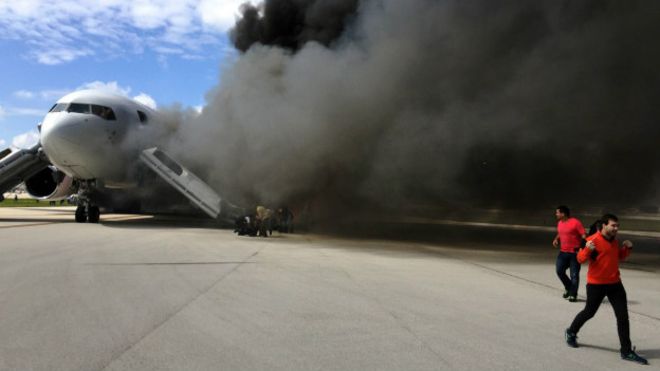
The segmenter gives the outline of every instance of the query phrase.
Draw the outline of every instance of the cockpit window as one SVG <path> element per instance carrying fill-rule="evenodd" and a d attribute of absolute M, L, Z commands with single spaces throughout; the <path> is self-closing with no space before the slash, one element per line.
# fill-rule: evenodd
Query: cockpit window
<path fill-rule="evenodd" d="M 138 110 L 137 112 L 138 114 L 139 119 L 141 123 L 145 123 L 149 120 L 148 119 L 147 115 L 143 112 Z"/>
<path fill-rule="evenodd" d="M 97 105 L 91 105 L 92 112 L 93 114 L 102 118 L 106 120 L 116 120 L 116 117 L 112 109 L 109 107 Z"/>
<path fill-rule="evenodd" d="M 49 114 L 51 112 L 60 112 L 66 110 L 66 109 L 68 105 L 67 103 L 58 103 L 52 106 L 53 107 L 49 110 Z"/>
<path fill-rule="evenodd" d="M 76 103 L 59 103 L 53 106 L 49 112 L 57 112 L 65 110 L 69 112 L 87 114 L 93 114 L 102 118 L 106 120 L 117 120 L 113 110 L 110 107 L 92 104 Z"/>
<path fill-rule="evenodd" d="M 83 113 L 91 113 L 89 104 L 73 103 L 71 103 L 66 112 Z"/>

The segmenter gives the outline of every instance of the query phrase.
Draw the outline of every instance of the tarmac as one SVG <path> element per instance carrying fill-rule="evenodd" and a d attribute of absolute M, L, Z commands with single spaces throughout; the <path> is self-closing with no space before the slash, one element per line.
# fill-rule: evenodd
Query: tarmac
<path fill-rule="evenodd" d="M 609 370 L 660 369 L 660 272 L 658 236 L 631 234 L 636 245 L 629 262 L 622 264 L 622 278 L 628 294 L 632 340 L 639 353 L 649 359 L 650 367 L 620 361 L 614 314 L 606 302 L 579 334 L 580 349 L 567 348 L 562 333 L 584 305 L 586 266 L 581 273 L 580 301 L 572 304 L 561 298 L 562 290 L 553 270 L 556 250 L 551 247 L 552 230 L 497 227 L 482 223 L 428 222 L 423 234 L 418 221 L 399 223 L 387 233 L 365 233 L 351 237 L 310 234 L 273 235 L 269 238 L 241 237 L 198 220 L 115 214 L 103 214 L 100 224 L 74 224 L 72 207 L 55 208 L 0 208 L 0 370 L 559 370 Z"/>

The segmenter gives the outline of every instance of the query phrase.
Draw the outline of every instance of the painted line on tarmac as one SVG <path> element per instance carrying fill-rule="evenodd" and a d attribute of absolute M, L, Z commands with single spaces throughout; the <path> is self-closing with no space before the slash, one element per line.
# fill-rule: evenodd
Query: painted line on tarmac
<path fill-rule="evenodd" d="M 490 267 L 477 263 L 471 262 L 466 262 L 468 263 L 481 268 L 513 278 L 527 282 L 533 284 L 544 287 L 549 288 L 555 291 L 557 290 L 556 287 L 552 286 L 539 282 L 519 276 L 509 273 Z M 653 320 L 660 321 L 660 318 L 647 314 L 628 309 L 629 313 L 637 314 L 637 315 L 648 318 Z M 586 297 L 579 295 L 579 297 L 586 300 Z M 461 259 L 461 261 L 466 261 Z"/>
<path fill-rule="evenodd" d="M 59 221 L 56 221 L 52 222 L 43 222 L 27 224 L 14 225 L 4 226 L 0 226 L 0 229 L 19 228 L 26 227 L 39 226 L 46 225 L 55 224 L 59 223 Z"/>
<path fill-rule="evenodd" d="M 423 218 L 406 218 L 403 223 L 420 224 L 453 225 L 475 227 L 481 227 L 497 229 L 519 230 L 551 232 L 556 232 L 556 227 L 552 227 L 531 225 L 509 224 L 481 222 L 474 222 L 450 220 L 443 220 Z M 619 233 L 623 235 L 660 238 L 660 232 L 627 230 L 620 230 Z"/>
<path fill-rule="evenodd" d="M 154 217 L 150 215 L 123 215 L 125 216 L 107 217 L 103 217 L 102 216 L 101 221 L 117 221 L 132 220 L 147 219 L 151 219 Z"/>
<path fill-rule="evenodd" d="M 221 261 L 219 262 L 164 262 L 128 263 L 89 263 L 84 265 L 107 266 L 158 266 L 181 265 L 212 265 L 235 264 L 254 264 L 257 262 L 247 261 Z"/>
<path fill-rule="evenodd" d="M 252 262 L 251 259 L 258 255 L 265 247 L 261 247 L 229 270 L 223 274 L 216 280 L 203 290 L 197 293 L 197 295 L 173 310 L 166 317 L 144 332 L 142 334 L 139 338 L 127 346 L 115 353 L 105 365 L 101 365 L 100 370 L 107 370 L 112 364 L 139 344 L 162 327 L 168 322 L 195 302 L 208 293 L 215 287 L 245 264 Z"/>
<path fill-rule="evenodd" d="M 407 218 L 404 222 L 415 224 L 428 224 L 451 225 L 482 227 L 501 229 L 527 230 L 532 231 L 556 231 L 556 227 L 535 226 L 529 225 L 509 224 L 505 224 L 481 222 L 473 222 L 449 220 L 443 220 L 420 218 Z"/>
<path fill-rule="evenodd" d="M 458 257 L 446 252 L 432 246 L 424 246 L 424 248 L 432 250 L 441 254 L 451 259 L 455 259 L 464 263 L 470 265 L 498 274 L 522 281 L 527 283 L 557 291 L 556 287 L 540 282 L 510 273 L 478 263 Z M 643 317 L 657 321 L 660 321 L 660 317 L 656 317 L 652 315 L 647 314 L 628 309 L 629 313 L 636 314 Z M 586 296 L 579 295 L 578 297 L 586 300 Z M 606 304 L 605 302 L 602 304 Z"/>

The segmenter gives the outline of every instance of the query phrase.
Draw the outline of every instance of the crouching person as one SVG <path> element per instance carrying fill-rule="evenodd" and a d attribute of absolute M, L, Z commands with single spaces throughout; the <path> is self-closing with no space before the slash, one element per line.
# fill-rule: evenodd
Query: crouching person
<path fill-rule="evenodd" d="M 257 225 L 258 235 L 262 237 L 268 237 L 269 234 L 272 235 L 272 214 L 273 214 L 272 210 L 268 209 L 263 206 L 257 206 L 256 211 L 256 219 Z"/>
<path fill-rule="evenodd" d="M 254 225 L 254 217 L 249 215 L 245 215 L 240 217 L 235 220 L 235 227 L 234 232 L 241 236 L 247 235 L 250 236 L 256 236 L 256 229 Z"/>

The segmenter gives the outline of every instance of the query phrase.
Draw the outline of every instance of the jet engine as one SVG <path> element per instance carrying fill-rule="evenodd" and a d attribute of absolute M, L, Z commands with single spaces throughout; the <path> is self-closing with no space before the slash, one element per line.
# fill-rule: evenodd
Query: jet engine
<path fill-rule="evenodd" d="M 54 201 L 64 199 L 76 192 L 73 179 L 62 172 L 53 167 L 49 166 L 29 178 L 25 180 L 26 191 L 34 198 L 45 200 L 50 200 Z"/>

